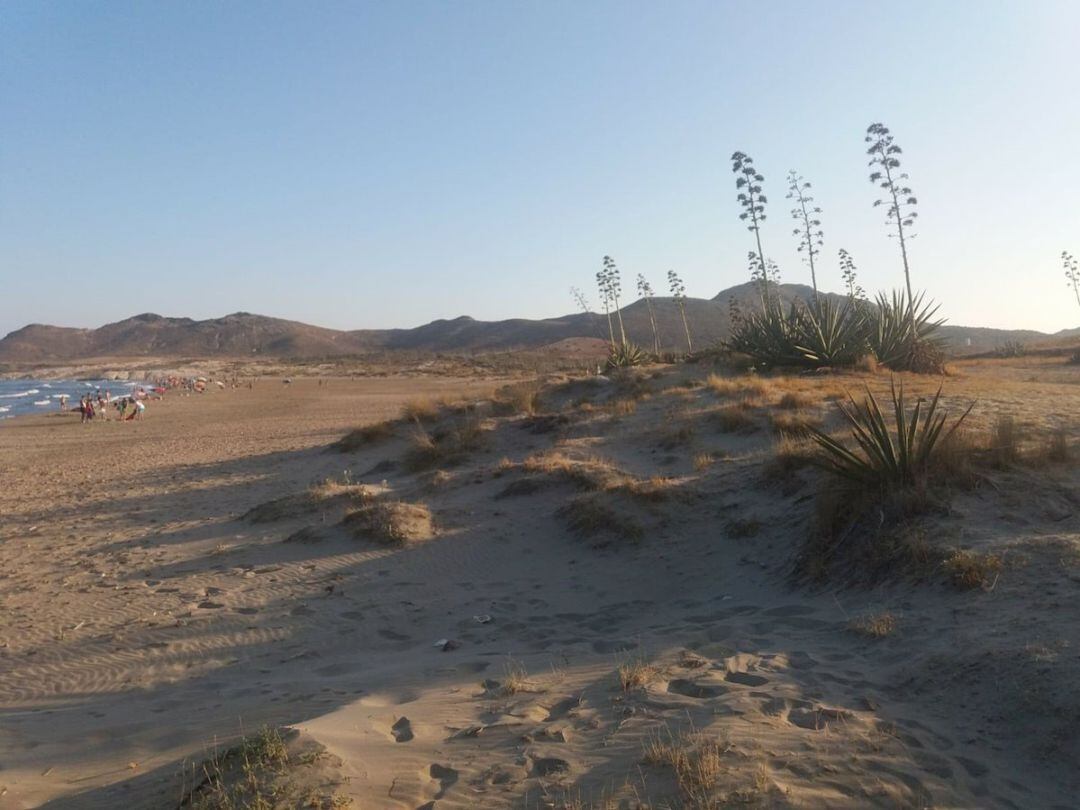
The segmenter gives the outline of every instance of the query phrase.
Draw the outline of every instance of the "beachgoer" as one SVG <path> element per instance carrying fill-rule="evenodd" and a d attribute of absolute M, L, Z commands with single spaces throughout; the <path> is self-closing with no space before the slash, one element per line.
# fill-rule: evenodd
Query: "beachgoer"
<path fill-rule="evenodd" d="M 59 397 L 59 405 L 61 412 L 65 411 L 68 398 L 66 394 L 61 394 Z"/>

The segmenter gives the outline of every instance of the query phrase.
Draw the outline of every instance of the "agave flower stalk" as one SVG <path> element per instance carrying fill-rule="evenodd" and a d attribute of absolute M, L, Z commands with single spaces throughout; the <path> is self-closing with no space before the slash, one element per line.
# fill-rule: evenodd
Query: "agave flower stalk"
<path fill-rule="evenodd" d="M 736 151 L 732 156 L 732 171 L 736 176 L 737 200 L 743 209 L 739 216 L 746 223 L 748 228 L 755 236 L 758 256 L 764 277 L 765 289 L 765 304 L 768 304 L 768 281 L 766 264 L 760 236 L 760 224 L 766 220 L 765 207 L 767 199 L 763 192 L 764 177 L 756 169 L 751 157 L 740 151 Z"/>
<path fill-rule="evenodd" d="M 1066 278 L 1069 285 L 1073 290 L 1078 303 L 1080 305 L 1080 268 L 1076 259 L 1067 251 L 1062 251 L 1062 259 Z"/>
<path fill-rule="evenodd" d="M 884 191 L 885 195 L 874 202 L 875 207 L 886 206 L 886 223 L 895 229 L 901 250 L 908 300 L 914 300 L 907 249 L 907 240 L 913 236 L 910 231 L 917 217 L 915 209 L 917 201 L 911 188 L 906 185 L 908 175 L 900 171 L 901 165 L 898 155 L 903 154 L 900 146 L 896 144 L 890 130 L 881 123 L 873 123 L 868 128 L 864 141 L 870 145 L 866 152 L 871 158 L 869 165 L 873 170 L 869 176 L 870 181 Z"/>
<path fill-rule="evenodd" d="M 688 323 L 685 304 L 686 297 L 684 283 L 674 270 L 668 270 L 667 277 L 670 291 L 680 312 L 687 342 L 687 354 L 693 354 L 691 334 Z"/>
<path fill-rule="evenodd" d="M 624 347 L 627 342 L 619 298 L 621 291 L 621 275 L 613 259 L 609 256 L 603 256 L 603 272 L 606 278 L 611 299 L 617 317 L 620 333 L 621 343 Z M 614 343 L 614 336 L 612 342 Z"/>
<path fill-rule="evenodd" d="M 649 318 L 654 340 L 653 344 L 654 354 L 659 355 L 660 351 L 660 345 L 656 321 L 652 304 L 653 290 L 650 284 L 642 273 L 637 275 L 637 289 L 639 294 L 646 302 Z"/>
<path fill-rule="evenodd" d="M 823 231 L 818 216 L 822 209 L 814 204 L 814 197 L 810 195 L 811 184 L 791 169 L 788 176 L 789 190 L 786 198 L 795 201 L 795 205 L 790 214 L 799 225 L 792 233 L 800 238 L 798 251 L 805 254 L 809 266 L 815 301 L 818 297 L 815 261 L 823 244 Z"/>

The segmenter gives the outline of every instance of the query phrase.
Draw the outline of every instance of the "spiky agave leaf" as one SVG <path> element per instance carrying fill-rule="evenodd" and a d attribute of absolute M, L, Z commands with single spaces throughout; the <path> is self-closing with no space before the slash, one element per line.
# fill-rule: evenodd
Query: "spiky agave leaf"
<path fill-rule="evenodd" d="M 801 312 L 794 350 L 805 360 L 802 364 L 816 367 L 825 366 L 849 366 L 859 360 L 867 351 L 867 319 L 862 308 L 852 301 L 839 306 L 823 296 Z"/>
<path fill-rule="evenodd" d="M 615 345 L 611 348 L 606 364 L 609 369 L 624 368 L 640 365 L 646 362 L 649 358 L 648 354 L 636 344 L 628 342 Z"/>
<path fill-rule="evenodd" d="M 849 395 L 849 404 L 838 403 L 838 407 L 845 419 L 861 454 L 820 430 L 810 427 L 809 435 L 823 451 L 816 460 L 819 465 L 837 475 L 864 484 L 886 487 L 899 487 L 911 484 L 927 471 L 937 450 L 953 435 L 974 407 L 974 401 L 946 432 L 948 413 L 939 411 L 941 386 L 929 403 L 919 397 L 909 415 L 902 381 L 898 388 L 894 379 L 891 388 L 894 429 L 890 427 L 875 397 L 868 387 L 862 405 Z"/>

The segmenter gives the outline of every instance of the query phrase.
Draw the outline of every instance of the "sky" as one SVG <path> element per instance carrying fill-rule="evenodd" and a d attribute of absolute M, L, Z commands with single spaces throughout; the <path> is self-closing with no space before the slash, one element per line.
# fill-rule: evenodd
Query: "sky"
<path fill-rule="evenodd" d="M 627 292 L 640 272 L 661 292 L 669 268 L 683 276 L 690 296 L 708 297 L 747 279 L 752 236 L 739 220 L 730 156 L 737 149 L 754 157 L 769 199 L 761 241 L 786 281 L 808 283 L 810 275 L 797 250 L 784 177 L 793 168 L 812 182 L 826 237 L 818 274 L 821 287 L 841 290 L 837 249 L 851 252 L 867 291 L 900 287 L 904 270 L 868 177 L 863 133 L 870 122 L 882 121 L 893 131 L 920 205 L 915 238 L 909 247 L 913 285 L 937 300 L 950 323 L 1051 331 L 1080 325 L 1080 308 L 1063 278 L 1061 251 L 1080 255 L 1080 58 L 1080 3 L 1075 0 L 908 2 L 692 2 L 459 0 L 386 2 L 48 2 L 8 0 L 0 4 L 0 335 L 32 322 L 89 328 L 144 312 L 205 318 L 243 310 L 338 328 L 406 327 L 465 314 L 481 319 L 558 316 L 576 309 L 568 288 L 578 285 L 597 307 L 594 277 L 606 253 L 616 258 Z"/>

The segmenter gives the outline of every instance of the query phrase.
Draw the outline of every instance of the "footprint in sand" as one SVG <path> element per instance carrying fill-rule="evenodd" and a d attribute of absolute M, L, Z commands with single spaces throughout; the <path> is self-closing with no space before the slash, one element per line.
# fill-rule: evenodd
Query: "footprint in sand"
<path fill-rule="evenodd" d="M 724 677 L 726 681 L 746 686 L 756 687 L 764 685 L 768 683 L 768 678 L 750 673 L 734 671 L 726 673 Z"/>
<path fill-rule="evenodd" d="M 668 692 L 696 699 L 707 699 L 716 697 L 722 694 L 727 690 L 720 686 L 713 686 L 702 684 L 686 679 L 676 679 L 669 682 L 667 686 Z"/>
<path fill-rule="evenodd" d="M 397 743 L 405 743 L 414 739 L 414 736 L 409 719 L 406 717 L 402 717 L 394 723 L 391 728 L 391 733 Z"/>
<path fill-rule="evenodd" d="M 435 799 L 441 799 L 450 788 L 458 781 L 459 773 L 455 769 L 435 763 L 430 766 L 429 772 L 431 778 L 439 783 L 440 789 L 435 795 Z"/>
<path fill-rule="evenodd" d="M 817 731 L 825 730 L 832 724 L 840 723 L 852 719 L 853 715 L 849 712 L 839 709 L 822 707 L 815 709 L 795 709 L 790 712 L 787 719 L 792 724 L 801 728 Z"/>

